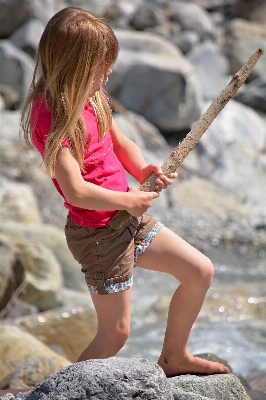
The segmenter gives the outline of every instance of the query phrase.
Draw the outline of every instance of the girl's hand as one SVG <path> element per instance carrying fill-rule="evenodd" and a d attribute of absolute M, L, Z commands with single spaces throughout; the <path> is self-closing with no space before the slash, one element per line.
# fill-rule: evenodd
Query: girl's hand
<path fill-rule="evenodd" d="M 176 178 L 177 178 L 178 174 L 177 173 L 173 173 L 169 174 L 169 176 L 164 175 L 160 167 L 155 164 L 150 164 L 148 165 L 142 169 L 141 173 L 142 173 L 141 183 L 143 183 L 154 173 L 158 175 L 158 178 L 155 180 L 156 184 L 155 190 L 158 192 L 162 191 L 162 189 L 166 189 L 168 186 L 172 184 L 172 180 Z"/>
<path fill-rule="evenodd" d="M 152 200 L 155 198 L 159 197 L 159 193 L 155 192 L 144 192 L 132 187 L 132 188 L 129 189 L 128 194 L 129 197 L 128 202 L 128 206 L 126 209 L 130 214 L 136 217 L 143 215 L 146 212 L 148 208 L 152 206 Z"/>

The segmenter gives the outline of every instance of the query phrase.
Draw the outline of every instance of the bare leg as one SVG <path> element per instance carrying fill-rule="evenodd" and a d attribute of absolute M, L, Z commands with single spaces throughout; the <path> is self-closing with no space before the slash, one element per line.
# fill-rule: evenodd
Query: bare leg
<path fill-rule="evenodd" d="M 159 232 L 145 252 L 138 258 L 137 266 L 147 269 L 169 273 L 175 277 L 180 283 L 172 298 L 169 309 L 165 338 L 161 354 L 158 363 L 162 368 L 167 376 L 173 376 L 181 374 L 190 373 L 214 374 L 215 373 L 229 373 L 228 369 L 220 363 L 212 362 L 195 357 L 188 353 L 187 348 L 187 343 L 192 326 L 202 306 L 207 291 L 211 283 L 213 275 L 213 266 L 210 260 L 201 253 L 164 226 Z"/>
<path fill-rule="evenodd" d="M 106 295 L 100 295 L 91 293 L 91 295 L 95 308 L 97 314 L 98 322 L 97 334 L 93 340 L 78 358 L 77 362 L 92 359 L 109 358 L 107 357 L 115 356 L 125 343 L 130 333 L 130 297 L 131 289 L 129 289 L 117 293 L 113 293 Z"/>

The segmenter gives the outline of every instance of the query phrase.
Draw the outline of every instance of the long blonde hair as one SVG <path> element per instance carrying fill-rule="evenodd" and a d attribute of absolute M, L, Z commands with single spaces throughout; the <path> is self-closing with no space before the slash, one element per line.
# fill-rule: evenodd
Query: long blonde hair
<path fill-rule="evenodd" d="M 52 125 L 46 143 L 44 161 L 47 171 L 52 178 L 55 173 L 55 162 L 58 151 L 63 140 L 68 139 L 70 143 L 70 150 L 83 171 L 84 151 L 86 133 L 81 114 L 88 99 L 96 112 L 99 134 L 102 139 L 111 127 L 111 111 L 101 92 L 97 91 L 93 97 L 89 99 L 89 94 L 93 84 L 95 74 L 98 68 L 104 66 L 109 67 L 116 61 L 118 53 L 118 42 L 111 28 L 101 19 L 89 12 L 78 8 L 69 7 L 60 11 L 51 18 L 46 27 L 40 40 L 35 67 L 29 93 L 22 110 L 21 117 L 21 127 L 24 134 L 24 138 L 28 146 L 33 148 L 31 118 L 31 113 L 36 98 L 41 97 L 49 104 L 52 116 Z"/>

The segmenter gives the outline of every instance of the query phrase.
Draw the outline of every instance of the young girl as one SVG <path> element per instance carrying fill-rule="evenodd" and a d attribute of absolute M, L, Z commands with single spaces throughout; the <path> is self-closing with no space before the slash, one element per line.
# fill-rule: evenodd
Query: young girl
<path fill-rule="evenodd" d="M 228 373 L 228 369 L 221 364 L 204 360 L 193 356 L 187 352 L 188 338 L 193 324 L 200 310 L 213 276 L 213 266 L 209 259 L 154 219 L 144 214 L 162 189 L 166 188 L 178 174 L 164 176 L 160 168 L 153 164 L 147 165 L 139 148 L 123 134 L 112 118 L 111 111 L 102 87 L 112 72 L 111 67 L 118 56 L 118 43 L 113 31 L 106 23 L 89 12 L 76 8 L 66 8 L 57 13 L 47 24 L 40 41 L 35 69 L 29 95 L 22 111 L 21 124 L 27 145 L 36 147 L 42 156 L 48 172 L 69 211 L 65 230 L 68 246 L 74 257 L 81 265 L 97 313 L 98 327 L 95 338 L 82 353 L 77 361 L 115 356 L 128 338 L 130 329 L 130 294 L 133 281 L 132 272 L 136 262 L 139 267 L 168 273 L 181 282 L 170 303 L 166 332 L 162 350 L 158 362 L 167 376 L 189 373 Z M 156 192 L 144 192 L 128 186 L 125 170 L 142 184 L 152 173 L 158 174 Z M 108 224 L 119 210 L 127 210 L 133 217 L 119 230 L 111 229 Z"/>

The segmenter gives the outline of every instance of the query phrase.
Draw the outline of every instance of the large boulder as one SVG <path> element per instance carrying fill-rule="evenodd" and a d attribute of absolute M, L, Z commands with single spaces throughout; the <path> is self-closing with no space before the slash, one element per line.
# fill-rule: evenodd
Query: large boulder
<path fill-rule="evenodd" d="M 0 237 L 0 256 L 1 260 L 0 269 L 0 310 L 3 310 L 7 304 L 9 302 L 10 298 L 23 281 L 24 277 L 24 270 L 23 265 L 21 259 L 21 252 L 19 248 L 12 243 L 7 240 L 3 237 Z"/>
<path fill-rule="evenodd" d="M 257 78 L 242 87 L 240 91 L 235 95 L 235 99 L 240 102 L 252 108 L 263 112 L 266 113 L 266 75 L 263 77 Z"/>
<path fill-rule="evenodd" d="M 41 244 L 34 244 L 27 241 L 17 241 L 16 243 L 21 250 L 23 263 L 25 274 L 25 287 L 20 297 L 21 300 L 37 306 L 40 311 L 44 311 L 62 306 L 62 291 L 63 281 L 61 267 L 54 255 L 48 248 Z"/>
<path fill-rule="evenodd" d="M 258 161 L 265 152 L 266 140 L 266 121 L 260 115 L 250 108 L 235 101 L 231 100 L 213 122 L 201 139 L 199 143 L 200 162 L 198 166 L 203 174 L 210 179 L 238 194 L 240 199 L 250 208 L 250 215 L 255 214 L 265 216 L 266 191 L 265 170 L 264 172 L 263 162 Z"/>
<path fill-rule="evenodd" d="M 32 18 L 24 24 L 11 35 L 9 39 L 14 45 L 27 53 L 33 58 L 35 58 L 37 52 L 39 41 L 43 32 L 45 25 L 43 22 L 36 18 Z"/>
<path fill-rule="evenodd" d="M 41 398 L 44 400 L 50 400 L 61 397 L 68 398 L 75 398 L 76 400 L 97 398 L 97 400 L 107 400 L 114 399 L 118 400 L 131 399 L 149 399 L 172 400 L 173 396 L 171 392 L 166 378 L 161 368 L 156 364 L 143 359 L 126 359 L 115 357 L 99 360 L 91 360 L 74 364 L 51 376 L 30 393 L 26 400 L 36 400 Z"/>
<path fill-rule="evenodd" d="M 13 323 L 22 329 L 26 331 L 41 341 L 73 362 L 75 362 L 81 353 L 89 344 L 95 336 L 97 329 L 97 320 L 95 310 L 91 303 L 89 293 L 86 293 L 87 305 L 83 300 L 83 305 L 76 304 L 74 305 L 66 305 L 63 307 L 36 315 L 25 316 L 13 320 Z"/>
<path fill-rule="evenodd" d="M 11 41 L 7 40 L 0 40 L 0 83 L 5 85 L 9 85 L 20 94 L 19 103 L 15 106 L 19 106 L 27 95 L 29 87 L 29 83 L 31 80 L 34 63 L 31 57 L 23 51 L 17 48 Z"/>
<path fill-rule="evenodd" d="M 0 190 L 1 188 L 0 196 L 1 218 L 1 222 L 5 222 L 10 221 L 22 223 L 27 224 L 42 224 L 42 218 L 40 214 L 37 202 L 32 189 L 29 185 L 22 183 L 14 182 L 3 179 L 0 178 Z"/>
<path fill-rule="evenodd" d="M 176 2 L 170 2 L 169 17 L 171 21 L 175 21 L 181 24 L 183 30 L 195 30 L 200 36 L 202 40 L 208 38 L 212 39 L 216 38 L 215 26 L 211 17 L 209 13 L 200 6 L 191 2 L 178 1 Z"/>
<path fill-rule="evenodd" d="M 63 278 L 64 286 L 73 289 L 82 290 L 86 290 L 86 285 L 82 283 L 80 276 L 80 269 L 69 250 L 66 243 L 65 235 L 61 230 L 54 226 L 46 224 L 40 225 L 27 225 L 16 223 L 8 222 L 0 224 L 0 232 L 10 238 L 11 242 L 22 242 L 26 236 L 28 241 L 37 246 L 41 245 L 44 246 L 51 251 L 56 258 L 60 265 Z"/>
<path fill-rule="evenodd" d="M 247 20 L 254 21 L 264 24 L 266 23 L 266 4 L 265 0 L 239 0 L 237 1 L 233 1 L 233 7 L 231 7 L 230 13 L 233 18 L 242 18 Z"/>
<path fill-rule="evenodd" d="M 232 75 L 236 73 L 256 50 L 261 47 L 265 49 L 266 47 L 266 29 L 264 25 L 238 18 L 235 18 L 226 24 L 225 29 L 224 49 L 226 54 L 230 61 Z M 259 62 L 255 66 L 252 71 L 248 80 L 251 80 L 256 78 L 265 76 L 266 72 L 266 56 L 260 58 Z"/>
<path fill-rule="evenodd" d="M 67 359 L 57 354 L 42 343 L 33 336 L 26 332 L 25 332 L 12 324 L 1 324 L 0 329 L 1 344 L 0 349 L 0 356 L 1 360 L 0 371 L 0 388 L 3 389 L 10 387 L 7 379 L 4 379 L 9 375 L 11 380 L 11 373 L 25 366 L 25 364 L 37 359 L 47 360 L 50 364 L 51 367 L 47 374 L 47 368 L 43 371 L 44 373 L 39 375 L 39 380 L 37 384 L 45 379 L 52 373 L 60 370 L 66 366 L 72 364 Z M 17 388 L 32 386 L 33 383 L 29 384 L 30 374 L 25 382 L 23 377 L 24 384 L 19 380 Z"/>
<path fill-rule="evenodd" d="M 244 388 L 238 378 L 232 374 L 228 374 L 205 376 L 185 375 L 167 379 L 164 374 L 162 369 L 156 364 L 143 359 L 131 358 L 133 359 L 125 359 L 117 357 L 110 357 L 112 358 L 101 360 L 91 360 L 75 364 L 67 367 L 48 378 L 28 395 L 27 400 L 49 400 L 63 398 L 75 398 L 76 400 L 97 398 L 99 400 L 107 400 L 114 399 L 119 400 L 130 399 L 179 400 L 202 400 L 213 399 L 220 400 L 224 399 L 237 400 L 247 400 L 248 396 Z"/>
<path fill-rule="evenodd" d="M 5 291 L 2 295 L 1 303 L 5 304 L 7 299 L 9 300 L 16 291 L 21 300 L 33 305 L 42 311 L 55 308 L 61 306 L 63 302 L 62 297 L 62 285 L 63 281 L 62 277 L 61 268 L 58 262 L 51 251 L 46 247 L 40 244 L 35 244 L 25 240 L 13 240 L 2 234 L 2 243 L 5 243 L 5 249 L 9 246 L 10 258 L 13 262 L 6 262 L 5 268 L 9 270 L 10 277 L 17 275 L 13 282 L 10 278 L 6 285 Z M 14 243 L 21 251 L 15 254 L 11 243 Z M 9 292 L 6 289 L 10 287 L 10 279 L 13 286 Z M 18 271 L 13 268 L 19 266 Z M 8 254 L 8 249 L 6 249 L 5 254 Z M 4 260 L 8 260 L 7 255 Z"/>
<path fill-rule="evenodd" d="M 266 187 L 265 176 L 265 165 L 266 123 L 265 119 L 252 109 L 238 102 L 231 100 L 216 118 L 197 144 L 184 161 L 183 165 L 193 171 L 200 171 L 201 175 L 228 190 L 228 194 L 233 193 L 238 202 L 246 206 L 247 212 L 247 219 L 255 226 L 263 226 L 265 218 Z"/>
<path fill-rule="evenodd" d="M 234 374 L 224 374 L 222 375 L 210 375 L 205 377 L 193 375 L 185 375 L 168 379 L 169 384 L 175 400 L 205 400 L 210 399 L 221 400 L 225 399 L 236 400 L 248 400 L 248 396 L 239 379 Z"/>
<path fill-rule="evenodd" d="M 142 115 L 150 122 L 162 131 L 174 131 L 184 129 L 190 127 L 192 123 L 198 119 L 200 115 L 201 96 L 198 83 L 191 65 L 179 50 L 171 43 L 165 39 L 157 35 L 145 32 L 136 32 L 124 30 L 114 30 L 120 44 L 120 50 L 117 63 L 113 66 L 113 73 L 110 77 L 107 86 L 108 91 L 128 109 Z"/>
<path fill-rule="evenodd" d="M 222 91 L 230 81 L 229 75 L 229 63 L 226 57 L 222 53 L 218 45 L 211 41 L 206 41 L 196 46 L 191 52 L 187 54 L 187 57 L 193 66 L 197 77 L 200 83 L 203 95 L 206 100 L 212 100 L 219 96 Z"/>

